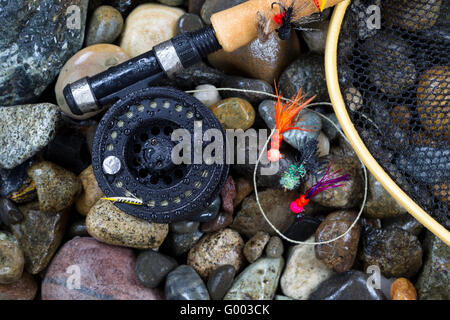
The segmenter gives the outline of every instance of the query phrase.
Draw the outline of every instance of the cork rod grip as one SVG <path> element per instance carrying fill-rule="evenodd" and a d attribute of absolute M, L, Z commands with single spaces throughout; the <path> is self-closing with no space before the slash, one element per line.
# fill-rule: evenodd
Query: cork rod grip
<path fill-rule="evenodd" d="M 250 0 L 241 4 L 223 11 L 213 14 L 211 18 L 212 25 L 216 33 L 216 36 L 223 49 L 228 52 L 234 51 L 240 47 L 249 43 L 257 37 L 257 12 L 259 11 L 270 19 L 276 14 L 280 12 L 279 6 L 275 6 L 271 10 L 271 4 L 278 0 Z M 297 8 L 296 16 L 306 16 L 318 11 L 312 0 L 295 0 L 294 8 Z M 326 9 L 344 0 L 327 0 L 325 6 Z M 292 0 L 280 1 L 288 7 L 292 4 Z M 277 25 L 271 20 L 271 29 L 275 30 Z"/>

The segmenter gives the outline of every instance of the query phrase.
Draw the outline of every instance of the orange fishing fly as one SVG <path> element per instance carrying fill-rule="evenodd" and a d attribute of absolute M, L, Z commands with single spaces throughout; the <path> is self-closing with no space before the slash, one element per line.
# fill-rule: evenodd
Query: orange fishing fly
<path fill-rule="evenodd" d="M 282 135 L 285 131 L 296 129 L 294 130 L 313 131 L 304 127 L 294 127 L 294 121 L 296 120 L 298 113 L 308 105 L 316 96 L 314 96 L 304 101 L 305 95 L 302 94 L 302 90 L 301 88 L 293 98 L 288 103 L 283 103 L 277 88 L 275 84 L 277 99 L 274 104 L 275 112 L 275 131 L 272 136 L 272 140 L 270 144 L 271 148 L 267 153 L 267 157 L 270 161 L 275 162 L 280 160 L 282 156 L 279 150 L 282 140 Z"/>

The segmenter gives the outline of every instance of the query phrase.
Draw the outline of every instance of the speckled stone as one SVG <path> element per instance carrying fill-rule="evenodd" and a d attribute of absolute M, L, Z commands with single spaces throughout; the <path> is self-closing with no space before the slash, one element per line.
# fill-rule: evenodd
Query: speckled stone
<path fill-rule="evenodd" d="M 175 256 L 179 256 L 183 254 L 188 252 L 200 239 L 203 235 L 203 233 L 197 230 L 190 233 L 178 234 L 171 232 L 166 238 L 163 245 L 166 247 L 169 252 Z"/>
<path fill-rule="evenodd" d="M 416 274 L 422 265 L 422 247 L 417 237 L 404 230 L 395 227 L 391 227 L 386 229 L 382 229 L 366 227 L 361 237 L 362 246 L 359 252 L 359 257 L 364 263 L 365 268 L 372 265 L 378 265 L 382 274 L 387 277 L 410 277 Z"/>
<path fill-rule="evenodd" d="M 77 199 L 75 205 L 77 212 L 84 216 L 86 216 L 91 208 L 100 198 L 104 196 L 103 192 L 99 187 L 93 171 L 92 165 L 91 165 L 79 174 L 78 178 L 81 182 L 82 186 L 82 191 L 80 195 Z"/>
<path fill-rule="evenodd" d="M 137 258 L 135 269 L 136 274 L 140 282 L 147 287 L 151 288 L 155 288 L 161 283 L 168 273 L 177 267 L 178 263 L 173 258 L 152 250 L 148 250 L 146 251 L 140 252 Z"/>
<path fill-rule="evenodd" d="M 282 232 L 286 231 L 295 219 L 295 215 L 289 210 L 289 206 L 287 204 L 294 200 L 298 196 L 298 192 L 285 192 L 281 190 L 271 189 L 266 189 L 268 190 L 258 192 L 261 205 L 269 220 Z M 264 231 L 271 235 L 275 235 L 275 232 L 261 215 L 255 196 L 253 194 L 252 196 L 245 198 L 235 218 L 231 227 L 250 238 L 259 231 Z"/>
<path fill-rule="evenodd" d="M 320 284 L 310 295 L 308 299 L 311 300 L 385 300 L 386 298 L 382 291 L 374 288 L 368 285 L 368 279 L 369 275 L 357 270 L 351 270 L 344 273 L 335 274 Z"/>
<path fill-rule="evenodd" d="M 330 277 L 334 273 L 322 261 L 316 258 L 313 245 L 305 245 L 297 245 L 291 248 L 288 255 L 286 267 L 281 278 L 280 284 L 283 294 L 292 298 L 302 300 L 307 299 L 312 291 L 321 283 Z M 314 242 L 314 237 L 310 237 L 307 242 Z"/>
<path fill-rule="evenodd" d="M 225 129 L 240 129 L 245 130 L 249 128 L 253 125 L 255 118 L 255 111 L 251 104 L 247 101 L 243 99 L 239 98 L 229 98 L 220 101 L 211 106 L 210 109 L 219 120 Z"/>
<path fill-rule="evenodd" d="M 347 271 L 352 267 L 356 257 L 360 234 L 360 228 L 357 223 L 346 236 L 335 241 L 329 244 L 319 245 L 315 246 L 315 251 L 317 258 L 321 260 L 329 267 L 340 273 Z M 357 211 L 347 211 L 343 210 L 329 214 L 316 231 L 315 240 L 317 242 L 327 241 L 337 237 L 347 231 L 347 230 L 355 220 L 357 216 Z"/>
<path fill-rule="evenodd" d="M 207 286 L 210 296 L 212 300 L 221 300 L 225 295 L 230 288 L 233 282 L 235 276 L 236 270 L 233 265 L 222 265 L 210 273 L 209 278 L 208 276 Z"/>
<path fill-rule="evenodd" d="M 390 296 L 391 300 L 417 300 L 417 293 L 414 287 L 414 286 L 408 279 L 404 278 L 397 278 L 392 284 L 390 291 Z"/>
<path fill-rule="evenodd" d="M 270 238 L 270 236 L 266 233 L 262 231 L 258 231 L 253 237 L 248 240 L 244 247 L 243 251 L 244 255 L 249 262 L 252 263 L 256 261 L 262 254 L 266 245 L 268 242 Z"/>
<path fill-rule="evenodd" d="M 196 31 L 204 27 L 204 24 L 202 20 L 198 15 L 190 13 L 184 13 L 179 19 L 177 23 L 177 33 L 179 34 Z"/>
<path fill-rule="evenodd" d="M 253 41 L 232 52 L 226 52 L 222 50 L 209 55 L 208 60 L 212 66 L 229 74 L 236 74 L 252 78 L 263 80 L 270 84 L 274 82 L 288 65 L 299 55 L 300 49 L 300 43 L 295 33 L 292 33 L 291 38 L 287 41 L 280 40 L 276 33 L 271 33 L 267 41 L 262 43 L 258 38 Z"/>
<path fill-rule="evenodd" d="M 236 270 L 240 270 L 244 262 L 244 257 L 242 253 L 244 242 L 238 232 L 227 228 L 213 233 L 207 234 L 190 250 L 186 263 L 194 268 L 202 278 L 207 278 L 211 272 L 219 266 L 227 264 L 233 265 Z"/>
<path fill-rule="evenodd" d="M 363 212 L 366 217 L 373 218 L 379 218 L 381 219 L 390 217 L 394 217 L 399 215 L 406 214 L 407 211 L 386 191 L 379 181 L 376 180 L 370 172 L 368 172 L 368 187 L 369 185 L 368 195 L 365 207 Z"/>
<path fill-rule="evenodd" d="M 22 277 L 17 281 L 13 283 L 9 284 L 0 284 L 0 300 L 33 300 L 37 292 L 38 288 L 37 284 L 33 277 L 27 272 L 23 272 Z"/>
<path fill-rule="evenodd" d="M 162 300 L 163 296 L 159 289 L 148 289 L 140 283 L 134 271 L 136 260 L 134 252 L 130 249 L 103 244 L 90 237 L 76 237 L 63 245 L 50 264 L 42 284 L 41 292 L 42 300 Z M 73 276 L 79 271 L 80 283 L 76 282 Z"/>
<path fill-rule="evenodd" d="M 120 34 L 122 30 L 124 21 L 122 16 L 118 10 L 111 6 L 104 5 L 97 8 L 92 14 L 87 31 L 85 44 L 88 46 L 99 43 L 113 43 L 117 38 Z"/>
<path fill-rule="evenodd" d="M 40 207 L 40 211 L 58 212 L 62 211 L 72 206 L 77 196 L 81 190 L 81 183 L 77 176 L 61 167 L 48 161 L 43 161 L 32 165 L 28 170 L 28 174 L 33 180 L 36 186 Z"/>
<path fill-rule="evenodd" d="M 181 265 L 174 270 L 168 274 L 165 286 L 165 295 L 167 300 L 210 300 L 210 298 L 206 287 L 203 281 L 193 268 L 187 265 Z"/>
<path fill-rule="evenodd" d="M 158 248 L 166 237 L 169 229 L 167 224 L 151 223 L 145 220 L 139 219 L 125 213 L 118 208 L 110 201 L 100 199 L 90 210 L 86 218 L 86 224 L 89 234 L 98 240 L 105 243 L 109 244 L 142 249 Z"/>
<path fill-rule="evenodd" d="M 135 57 L 152 49 L 154 46 L 175 36 L 177 32 L 177 21 L 185 12 L 181 9 L 153 3 L 147 3 L 136 7 L 128 16 L 125 22 L 125 26 L 121 36 L 120 47 L 132 57 Z"/>
<path fill-rule="evenodd" d="M 20 105 L 9 107 L 0 107 L 0 167 L 8 169 L 12 169 L 34 155 L 49 143 L 54 137 L 57 125 L 60 118 L 57 106 L 49 103 Z"/>
<path fill-rule="evenodd" d="M 19 280 L 21 278 L 24 266 L 24 257 L 19 245 L 15 242 L 8 239 L 3 239 L 0 233 L 0 284 L 9 284 Z"/>
<path fill-rule="evenodd" d="M 11 105 L 34 102 L 42 93 L 49 84 L 53 82 L 66 60 L 82 47 L 84 37 L 88 0 L 69 0 L 65 1 L 43 0 L 26 1 L 19 0 L 17 1 L 3 1 L 0 13 L 1 28 L 0 47 L 0 105 Z M 22 120 L 39 123 L 43 120 L 29 114 Z M 12 136 L 11 142 L 17 143 Z M 72 6 L 76 6 L 79 10 L 74 10 Z M 0 119 L 5 119 L 2 114 Z"/>
<path fill-rule="evenodd" d="M 245 270 L 240 273 L 227 293 L 224 298 L 224 300 L 272 300 L 275 294 L 283 267 L 284 267 L 284 258 L 279 258 L 275 259 L 269 258 L 261 258 L 254 263 L 249 265 Z"/>
<path fill-rule="evenodd" d="M 58 77 L 55 87 L 55 93 L 58 105 L 63 112 L 72 118 L 80 120 L 89 118 L 102 111 L 89 112 L 81 116 L 73 114 L 66 103 L 63 93 L 64 87 L 68 84 L 78 80 L 86 76 L 91 76 L 103 71 L 104 71 L 110 67 L 117 65 L 128 60 L 130 57 L 126 52 L 116 45 L 108 44 L 97 44 L 85 48 L 79 51 L 68 60 L 64 65 Z"/>
<path fill-rule="evenodd" d="M 24 220 L 10 227 L 12 232 L 17 239 L 24 254 L 25 260 L 25 269 L 32 274 L 37 274 L 46 268 L 58 248 L 61 243 L 64 233 L 68 218 L 68 212 L 65 211 L 57 213 L 40 211 L 39 202 L 32 202 L 18 207 L 24 215 Z"/>
<path fill-rule="evenodd" d="M 450 300 L 450 294 L 449 290 L 450 286 L 450 247 L 431 233 L 427 231 L 424 243 L 425 256 L 424 259 L 424 266 L 420 274 L 416 283 L 418 294 L 420 300 Z"/>
<path fill-rule="evenodd" d="M 221 87 L 228 88 L 234 88 L 244 90 L 248 90 L 261 91 L 270 94 L 274 94 L 274 91 L 271 85 L 267 82 L 263 80 L 234 76 L 228 76 L 221 82 Z M 238 97 L 244 99 L 248 101 L 253 105 L 257 105 L 265 99 L 268 99 L 268 95 L 263 94 L 259 93 L 248 92 L 230 91 L 226 90 L 221 93 L 224 98 Z"/>
<path fill-rule="evenodd" d="M 282 256 L 284 251 L 283 243 L 281 239 L 277 236 L 272 236 L 267 244 L 266 248 L 265 249 L 266 256 L 269 258 L 278 258 Z"/>

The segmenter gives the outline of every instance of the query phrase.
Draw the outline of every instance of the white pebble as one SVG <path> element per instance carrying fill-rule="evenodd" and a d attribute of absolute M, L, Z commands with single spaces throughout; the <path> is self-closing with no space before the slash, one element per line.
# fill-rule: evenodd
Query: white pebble
<path fill-rule="evenodd" d="M 194 93 L 194 97 L 200 101 L 208 107 L 209 107 L 218 102 L 222 99 L 221 98 L 217 89 L 214 85 L 207 84 L 201 85 L 200 85 L 195 88 L 195 90 L 206 90 L 204 91 Z"/>
<path fill-rule="evenodd" d="M 330 150 L 330 143 L 328 137 L 321 131 L 318 136 L 317 139 L 318 142 L 317 151 L 319 157 L 323 157 L 328 155 Z"/>

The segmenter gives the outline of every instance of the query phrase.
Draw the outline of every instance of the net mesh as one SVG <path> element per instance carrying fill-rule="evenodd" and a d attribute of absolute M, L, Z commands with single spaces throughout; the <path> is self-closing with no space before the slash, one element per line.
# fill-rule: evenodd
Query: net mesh
<path fill-rule="evenodd" d="M 450 217 L 448 211 L 450 200 L 449 178 L 450 174 L 450 114 L 450 64 L 449 60 L 450 28 L 449 0 L 354 0 L 348 7 L 339 37 L 338 52 L 338 73 L 341 90 L 350 117 L 359 134 L 372 155 L 397 184 L 420 206 L 446 228 L 450 230 Z"/>

